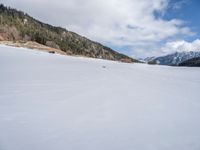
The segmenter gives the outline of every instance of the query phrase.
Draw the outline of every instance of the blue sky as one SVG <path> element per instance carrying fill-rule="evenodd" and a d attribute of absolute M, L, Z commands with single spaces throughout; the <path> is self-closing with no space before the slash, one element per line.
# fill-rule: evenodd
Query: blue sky
<path fill-rule="evenodd" d="M 185 21 L 186 23 L 196 34 L 195 36 L 187 36 L 183 38 L 187 39 L 185 40 L 192 41 L 200 37 L 200 1 L 198 0 L 183 0 L 185 1 L 179 0 L 171 0 L 170 4 L 171 6 L 170 8 L 165 15 L 164 18 L 169 20 L 170 19 L 174 18 L 178 18 Z M 175 9 L 172 7 L 178 3 L 180 6 L 180 7 Z"/>
<path fill-rule="evenodd" d="M 198 13 L 200 9 L 200 0 L 122 0 L 124 1 L 116 0 L 108 0 L 104 1 L 100 0 L 50 0 L 11 0 L 1 0 L 5 5 L 13 7 L 26 12 L 37 19 L 50 24 L 63 27 L 67 29 L 78 33 L 79 34 L 110 47 L 119 52 L 124 53 L 132 57 L 143 58 L 150 56 L 156 56 L 168 54 L 177 51 L 195 51 L 199 50 L 200 44 L 200 16 Z"/>

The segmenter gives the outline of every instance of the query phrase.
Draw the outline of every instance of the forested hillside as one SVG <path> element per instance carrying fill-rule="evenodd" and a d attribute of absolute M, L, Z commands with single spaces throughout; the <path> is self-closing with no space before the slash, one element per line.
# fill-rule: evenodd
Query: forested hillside
<path fill-rule="evenodd" d="M 185 66 L 196 67 L 200 67 L 200 57 L 195 57 L 197 58 L 193 58 L 185 61 L 179 64 L 179 66 Z"/>
<path fill-rule="evenodd" d="M 34 41 L 47 46 L 62 50 L 68 54 L 75 55 L 80 55 L 95 58 L 99 58 L 104 59 L 121 61 L 128 62 L 138 62 L 138 61 L 117 52 L 96 42 L 94 42 L 73 32 L 67 31 L 66 29 L 59 27 L 55 27 L 51 25 L 43 23 L 33 18 L 27 14 L 21 11 L 7 7 L 1 4 L 0 7 L 0 41 Z"/>

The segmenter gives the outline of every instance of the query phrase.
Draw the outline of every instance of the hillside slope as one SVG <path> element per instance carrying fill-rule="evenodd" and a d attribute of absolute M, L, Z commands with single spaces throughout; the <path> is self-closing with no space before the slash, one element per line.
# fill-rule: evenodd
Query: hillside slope
<path fill-rule="evenodd" d="M 196 67 L 200 67 L 200 57 L 196 57 L 191 59 L 190 59 L 183 62 L 178 65 L 180 66 L 185 66 Z"/>
<path fill-rule="evenodd" d="M 41 44 L 55 48 L 60 49 L 68 54 L 76 55 L 80 55 L 89 57 L 120 61 L 129 62 L 138 62 L 138 61 L 117 52 L 113 50 L 98 43 L 92 41 L 75 33 L 66 30 L 66 29 L 59 27 L 55 27 L 41 22 L 33 18 L 27 14 L 23 12 L 16 10 L 17 9 L 8 8 L 1 4 L 0 7 L 0 40 L 5 40 L 14 41 L 18 40 L 27 41 L 35 41 Z"/>
<path fill-rule="evenodd" d="M 200 150 L 200 100 L 199 96 L 200 82 L 200 68 L 190 68 L 159 66 L 153 66 L 141 64 L 131 64 L 87 58 L 57 55 L 21 48 L 16 48 L 4 46 L 0 46 L 0 66 L 1 70 L 0 79 L 0 149 L 3 150 L 156 150 Z"/>

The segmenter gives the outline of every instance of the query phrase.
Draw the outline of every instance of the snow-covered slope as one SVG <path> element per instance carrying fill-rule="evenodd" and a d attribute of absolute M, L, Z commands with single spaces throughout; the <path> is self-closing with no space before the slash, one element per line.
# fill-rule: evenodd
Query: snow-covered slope
<path fill-rule="evenodd" d="M 200 85 L 200 68 L 182 68 L 159 66 L 150 66 L 142 64 L 126 64 L 108 61 L 83 58 L 69 57 L 56 55 L 25 49 L 0 46 L 0 146 L 0 150 L 200 150 L 200 97 L 199 93 Z"/>
<path fill-rule="evenodd" d="M 193 58 L 200 57 L 200 51 L 192 51 L 188 52 L 178 52 L 164 56 L 159 57 L 151 59 L 147 58 L 146 60 L 150 63 L 154 62 L 160 65 L 178 66 L 181 63 L 185 61 Z"/>

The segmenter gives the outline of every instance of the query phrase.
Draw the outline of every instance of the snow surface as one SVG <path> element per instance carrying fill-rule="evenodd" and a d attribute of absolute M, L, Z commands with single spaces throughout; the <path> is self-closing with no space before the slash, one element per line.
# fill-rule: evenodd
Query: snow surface
<path fill-rule="evenodd" d="M 127 64 L 102 60 L 57 55 L 21 48 L 14 48 L 0 45 L 0 150 L 200 150 L 200 68 L 181 68 L 162 66 L 150 66 L 142 64 Z"/>

